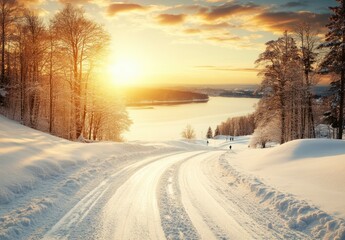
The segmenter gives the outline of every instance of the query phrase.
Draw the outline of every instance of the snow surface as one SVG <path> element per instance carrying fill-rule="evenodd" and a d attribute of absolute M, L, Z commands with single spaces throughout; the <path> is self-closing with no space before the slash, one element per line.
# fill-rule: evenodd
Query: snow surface
<path fill-rule="evenodd" d="M 79 143 L 67 141 L 20 125 L 0 116 L 0 239 L 221 239 L 345 239 L 345 177 L 345 141 L 323 139 L 294 141 L 268 149 L 248 149 L 249 137 L 235 137 L 234 141 L 229 142 L 225 136 L 220 136 L 206 144 L 206 140 L 185 141 L 112 143 Z"/>

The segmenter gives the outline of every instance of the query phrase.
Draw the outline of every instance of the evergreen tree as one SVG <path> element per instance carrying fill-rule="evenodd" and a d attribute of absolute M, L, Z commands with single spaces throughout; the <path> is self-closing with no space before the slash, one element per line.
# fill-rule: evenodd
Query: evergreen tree
<path fill-rule="evenodd" d="M 337 106 L 339 107 L 338 118 L 338 125 L 337 123 L 339 129 L 337 138 L 342 139 L 344 123 L 344 95 L 345 73 L 345 5 L 344 0 L 336 0 L 340 5 L 335 7 L 330 7 L 330 9 L 333 13 L 327 26 L 329 30 L 326 35 L 325 42 L 319 46 L 322 48 L 328 48 L 330 50 L 323 60 L 321 67 L 321 73 L 330 73 L 332 72 L 338 75 L 340 75 L 340 79 L 333 81 L 332 85 L 336 87 L 337 100 Z"/>
<path fill-rule="evenodd" d="M 211 127 L 209 127 L 206 135 L 207 138 L 212 138 L 213 137 L 213 133 Z"/>
<path fill-rule="evenodd" d="M 219 136 L 217 135 L 221 135 L 220 134 L 219 126 L 217 126 L 214 133 L 214 137 Z"/>

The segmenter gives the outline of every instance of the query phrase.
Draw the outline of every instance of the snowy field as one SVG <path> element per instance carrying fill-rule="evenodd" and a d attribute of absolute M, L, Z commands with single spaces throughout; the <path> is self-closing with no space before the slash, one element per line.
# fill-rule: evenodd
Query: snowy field
<path fill-rule="evenodd" d="M 230 142 L 221 137 L 212 141 L 207 147 L 204 139 L 191 142 L 179 141 L 158 142 L 104 143 L 81 144 L 67 141 L 22 126 L 0 116 L 0 239 L 336 239 L 341 240 L 345 238 L 345 141 L 321 139 L 292 141 L 283 145 L 265 149 L 248 149 L 249 137 L 240 137 Z"/>

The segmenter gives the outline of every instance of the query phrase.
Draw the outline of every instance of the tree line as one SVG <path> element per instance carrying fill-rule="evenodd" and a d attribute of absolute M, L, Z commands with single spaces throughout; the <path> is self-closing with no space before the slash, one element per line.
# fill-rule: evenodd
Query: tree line
<path fill-rule="evenodd" d="M 255 127 L 254 114 L 249 114 L 246 116 L 241 116 L 237 117 L 229 118 L 228 119 L 217 126 L 214 132 L 215 137 L 219 135 L 234 136 L 240 136 L 251 135 L 254 131 Z M 209 130 L 211 130 L 210 127 Z"/>
<path fill-rule="evenodd" d="M 0 31 L 1 35 L 0 52 L 0 97 L 1 113 L 30 127 L 42 130 L 67 139 L 114 140 L 119 140 L 123 131 L 129 127 L 130 121 L 125 110 L 124 106 L 107 86 L 106 81 L 98 76 L 104 66 L 104 60 L 110 41 L 110 36 L 103 26 L 87 18 L 83 9 L 69 4 L 55 14 L 47 24 L 35 13 L 21 6 L 16 0 L 0 0 Z"/>
<path fill-rule="evenodd" d="M 285 31 L 283 35 L 276 40 L 267 42 L 265 51 L 259 55 L 256 64 L 262 68 L 259 74 L 262 78 L 261 89 L 265 94 L 256 107 L 255 116 L 256 128 L 253 137 L 253 145 L 260 143 L 264 148 L 267 141 L 275 141 L 281 143 L 296 139 L 315 138 L 315 109 L 320 104 L 313 100 L 313 95 L 311 91 L 312 86 L 316 84 L 321 75 L 331 76 L 332 93 L 329 100 L 323 100 L 328 104 L 328 110 L 323 116 L 337 133 L 337 138 L 342 140 L 344 124 L 344 90 L 345 50 L 345 15 L 344 0 L 337 0 L 338 6 L 330 8 L 333 13 L 327 25 L 328 30 L 324 39 L 320 39 L 317 29 L 312 29 L 310 24 L 300 24 L 292 34 Z"/>

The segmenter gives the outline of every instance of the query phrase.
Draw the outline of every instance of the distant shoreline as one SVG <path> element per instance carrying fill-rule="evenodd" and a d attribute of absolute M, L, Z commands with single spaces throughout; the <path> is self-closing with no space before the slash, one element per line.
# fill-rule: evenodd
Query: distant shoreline
<path fill-rule="evenodd" d="M 166 101 L 154 100 L 148 100 L 139 102 L 131 103 L 126 104 L 127 107 L 135 107 L 148 106 L 167 105 L 178 105 L 182 104 L 199 103 L 207 103 L 209 100 L 209 98 L 205 99 L 199 99 L 181 100 L 170 100 Z"/>

